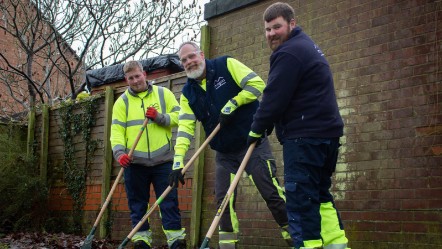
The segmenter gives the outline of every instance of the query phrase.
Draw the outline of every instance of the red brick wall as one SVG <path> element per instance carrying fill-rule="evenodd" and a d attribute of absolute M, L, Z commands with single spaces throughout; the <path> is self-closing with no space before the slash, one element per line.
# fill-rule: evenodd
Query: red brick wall
<path fill-rule="evenodd" d="M 342 140 L 340 159 L 334 179 L 333 192 L 345 223 L 351 248 L 413 248 L 417 247 L 442 248 L 442 161 L 441 154 L 442 142 L 441 87 L 442 73 L 441 68 L 442 6 L 441 1 L 395 1 L 391 0 L 371 1 L 294 1 L 287 1 L 296 9 L 298 24 L 321 47 L 332 67 L 338 101 L 345 124 L 345 135 Z M 208 20 L 211 32 L 210 56 L 231 55 L 255 70 L 262 78 L 267 79 L 270 51 L 265 41 L 262 14 L 267 6 L 277 1 L 261 1 L 256 4 Z M 240 182 L 238 203 L 242 244 L 241 248 L 278 248 L 279 239 L 276 227 L 258 193 L 246 178 Z M 211 198 L 206 197 L 203 231 L 207 231 L 214 214 Z M 273 151 L 276 156 L 281 181 L 283 168 L 281 146 L 273 139 Z M 205 176 L 206 196 L 213 187 L 212 177 L 213 171 L 209 171 Z"/>
<path fill-rule="evenodd" d="M 333 70 L 338 101 L 345 124 L 345 135 L 332 190 L 346 227 L 351 248 L 440 248 L 442 244 L 442 192 L 442 147 L 441 84 L 441 47 L 442 7 L 440 1 L 325 1 L 314 0 L 310 1 L 289 1 L 297 12 L 298 23 L 318 44 L 327 56 Z M 228 54 L 238 59 L 256 71 L 262 78 L 267 79 L 269 50 L 264 39 L 262 14 L 266 7 L 276 1 L 260 1 L 260 3 L 208 20 L 211 31 L 210 57 Z M 247 178 L 242 178 L 239 184 L 237 209 L 240 220 L 240 248 L 287 248 L 282 240 L 277 227 L 257 190 Z M 207 148 L 205 155 L 202 206 L 202 227 L 199 232 L 201 241 L 205 236 L 218 208 L 214 204 L 214 152 Z M 94 162 L 89 177 L 88 201 L 86 207 L 85 229 L 91 227 L 98 213 L 97 194 L 100 190 L 103 153 L 100 147 L 94 155 Z M 112 239 L 123 239 L 131 230 L 122 184 L 114 196 L 111 208 L 113 221 Z M 57 116 L 56 110 L 51 110 L 50 145 L 50 167 L 60 166 L 62 161 L 62 144 L 58 137 Z M 188 209 L 190 205 L 190 187 L 192 172 L 188 172 L 186 188 L 180 188 L 183 223 L 189 232 L 191 218 Z M 283 164 L 281 146 L 271 135 L 272 147 L 278 167 L 278 176 L 282 184 Z M 151 218 L 155 238 L 154 245 L 165 245 L 157 210 Z M 94 136 L 103 138 L 103 121 L 104 105 L 100 105 L 97 125 L 94 129 Z M 52 192 L 54 196 L 61 199 L 60 210 L 69 203 L 64 190 L 55 188 Z M 178 98 L 184 79 L 172 81 L 173 91 Z M 216 231 L 209 245 L 215 248 L 218 236 Z M 119 168 L 114 162 L 113 178 L 117 175 Z"/>
<path fill-rule="evenodd" d="M 112 214 L 119 219 L 113 220 L 112 233 L 112 238 L 116 240 L 125 238 L 132 230 L 129 211 L 125 190 L 123 184 L 119 184 L 112 198 Z M 182 224 L 189 232 L 190 226 L 190 215 L 189 215 L 191 208 L 191 179 L 186 179 L 186 184 L 179 188 L 178 194 L 179 196 L 179 208 L 181 212 L 182 220 Z M 159 215 L 159 207 L 156 207 L 152 214 L 149 217 L 149 223 L 154 234 L 154 245 L 166 245 L 166 239 L 162 231 L 161 222 Z M 149 202 L 151 207 L 157 200 L 156 196 L 153 190 L 153 186 L 151 186 L 150 195 L 151 196 Z M 93 209 L 88 209 L 91 211 L 96 211 L 95 220 L 100 209 L 98 206 Z M 85 210 L 90 202 L 89 198 L 84 210 Z M 87 222 L 91 222 L 90 218 Z"/>
<path fill-rule="evenodd" d="M 112 210 L 114 218 L 112 229 L 112 238 L 117 240 L 126 237 L 132 229 L 129 214 L 128 204 L 123 182 L 117 185 L 117 186 L 112 196 L 111 203 L 109 206 Z M 87 186 L 86 202 L 83 209 L 86 213 L 86 223 L 85 230 L 89 229 L 93 224 L 101 209 L 101 184 Z M 71 197 L 64 186 L 50 188 L 49 209 L 53 211 L 71 211 L 73 206 L 73 202 Z M 179 188 L 179 207 L 182 213 L 184 226 L 190 229 L 190 222 L 188 213 L 190 212 L 192 199 L 191 196 L 192 179 L 186 179 L 185 185 Z M 156 244 L 160 245 L 165 244 L 165 237 L 162 233 L 161 222 L 157 213 L 159 212 L 159 208 L 157 207 L 150 217 L 150 223 L 153 228 L 155 236 L 160 237 L 155 239 Z M 149 202 L 151 206 L 157 201 L 156 196 L 153 190 L 153 186 L 152 185 L 150 193 L 151 197 Z"/>
<path fill-rule="evenodd" d="M 0 52 L 4 55 L 11 65 L 20 68 L 19 65 L 25 64 L 27 59 L 26 54 L 20 46 L 18 40 L 11 35 L 7 33 L 2 29 L 0 33 Z M 65 76 L 55 68 L 52 71 L 52 75 L 49 82 L 44 83 L 45 88 L 49 93 L 53 99 L 58 98 L 64 98 L 71 93 L 70 89 L 69 82 Z M 12 98 L 8 88 L 0 77 L 0 115 L 12 115 L 23 111 L 27 111 L 24 106 Z M 48 62 L 42 58 L 42 54 L 45 54 L 48 49 L 44 49 L 34 56 L 32 75 L 33 80 L 37 83 L 37 87 L 43 84 L 45 77 L 45 69 L 48 64 Z M 29 92 L 27 82 L 24 77 L 15 76 L 14 84 L 9 83 L 15 96 L 20 100 L 25 101 L 29 101 Z M 71 66 L 76 65 L 78 60 L 71 50 L 67 49 L 65 55 L 71 62 Z M 84 73 L 80 70 L 75 78 L 75 87 L 79 87 L 83 83 Z M 12 71 L 7 65 L 4 59 L 0 58 L 0 68 Z M 24 19 L 20 6 L 25 4 L 21 3 L 18 8 L 17 15 Z M 38 90 L 43 93 L 45 103 L 50 103 L 43 89 Z M 44 42 L 35 37 L 36 47 Z M 37 104 L 42 102 L 37 92 L 36 96 Z M 8 25 L 6 28 L 10 31 L 13 27 Z M 5 23 L 2 18 L 2 27 L 5 27 Z M 50 30 L 50 27 L 44 27 L 43 30 Z M 1 4 L 10 4 L 8 0 Z M 65 68 L 65 66 L 59 64 L 60 68 Z M 11 9 L 10 14 L 14 13 Z M 22 72 L 26 71 L 23 67 Z M 50 85 L 50 89 L 46 88 Z M 35 11 L 30 12 L 35 14 Z M 56 49 L 53 46 L 52 50 Z"/>
<path fill-rule="evenodd" d="M 63 181 L 62 171 L 64 158 L 63 154 L 64 146 L 60 138 L 59 131 L 61 126 L 60 113 L 61 109 L 54 107 L 50 111 L 49 125 L 48 172 L 48 178 L 51 185 L 49 207 L 50 211 L 65 211 L 66 215 L 70 215 L 73 208 L 73 202 Z M 97 217 L 101 207 L 102 176 L 103 158 L 103 142 L 108 138 L 104 138 L 104 98 L 102 95 L 99 101 L 99 106 L 96 115 L 96 126 L 92 128 L 92 139 L 99 140 L 98 147 L 93 156 L 91 168 L 88 173 L 88 177 L 86 191 L 86 202 L 83 208 L 85 212 L 84 217 L 84 232 L 88 232 L 93 225 Z M 123 179 L 117 186 L 112 196 L 111 202 L 108 208 L 111 209 L 111 233 L 110 237 L 115 240 L 123 240 L 131 232 L 132 228 L 124 185 Z M 180 207 L 183 227 L 190 231 L 190 215 L 192 199 L 192 185 L 193 167 L 190 167 L 186 173 L 186 183 L 178 189 Z M 149 218 L 154 238 L 154 245 L 166 245 L 166 239 L 162 231 L 161 222 L 159 216 L 159 209 L 158 206 Z M 179 97 L 181 89 L 185 81 L 184 73 L 175 75 L 172 79 L 166 78 L 156 78 L 157 84 L 168 88 L 172 85 L 172 90 L 177 97 Z M 75 154 L 77 155 L 76 162 L 78 167 L 84 167 L 85 161 L 85 147 L 80 134 L 74 140 Z M 41 143 L 41 114 L 36 115 L 36 128 L 35 137 L 37 145 L 36 151 L 40 151 Z M 113 161 L 112 178 L 114 181 L 121 168 L 117 162 Z M 149 202 L 152 206 L 156 200 L 156 196 L 151 186 L 151 197 Z M 115 101 L 125 89 L 126 88 L 119 88 L 115 92 Z M 192 143 L 186 159 L 193 155 L 194 147 Z M 160 71 L 153 75 L 162 75 L 165 71 Z M 79 105 L 74 112 L 80 112 Z M 102 91 L 94 91 L 99 95 Z M 177 129 L 174 129 L 174 135 Z"/>

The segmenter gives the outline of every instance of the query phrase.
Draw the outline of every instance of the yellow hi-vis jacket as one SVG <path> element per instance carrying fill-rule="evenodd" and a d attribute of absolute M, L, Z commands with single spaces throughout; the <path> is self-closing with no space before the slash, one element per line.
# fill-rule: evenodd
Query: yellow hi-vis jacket
<path fill-rule="evenodd" d="M 227 68 L 235 82 L 242 89 L 237 96 L 233 96 L 239 107 L 252 102 L 259 98 L 265 87 L 264 81 L 251 69 L 239 61 L 233 58 L 227 58 Z M 191 142 L 194 136 L 196 121 L 197 121 L 193 110 L 190 108 L 188 99 L 181 93 L 180 100 L 180 107 L 179 126 L 177 130 L 177 134 L 175 146 L 175 154 L 184 157 L 189 149 Z M 206 91 L 206 79 L 203 79 L 200 86 Z M 206 134 L 207 137 L 210 134 Z"/>
<path fill-rule="evenodd" d="M 117 159 L 124 153 L 128 154 L 133 145 L 145 119 L 145 111 L 151 106 L 155 107 L 159 114 L 160 118 L 158 118 L 154 121 L 150 120 L 139 141 L 134 151 L 131 163 L 146 166 L 153 166 L 173 160 L 172 133 L 172 127 L 177 126 L 180 107 L 174 95 L 169 89 L 162 87 L 149 84 L 148 90 L 140 93 L 135 93 L 129 87 L 116 101 L 113 107 L 111 133 L 110 139 L 114 158 Z"/>

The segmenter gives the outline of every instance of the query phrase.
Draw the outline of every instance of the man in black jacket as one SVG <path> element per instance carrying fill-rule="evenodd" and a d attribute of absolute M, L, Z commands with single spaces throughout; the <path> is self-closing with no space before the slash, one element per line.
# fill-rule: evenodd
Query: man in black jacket
<path fill-rule="evenodd" d="M 264 81 L 252 70 L 234 58 L 223 56 L 208 60 L 198 46 L 192 42 L 185 42 L 179 47 L 178 54 L 188 77 L 187 82 L 183 88 L 180 98 L 180 111 L 173 167 L 173 171 L 170 176 L 170 186 L 178 187 L 178 180 L 184 185 L 184 180 L 180 170 L 184 167 L 183 159 L 188 150 L 194 134 L 195 126 L 197 120 L 201 122 L 207 136 L 212 132 L 219 122 L 222 127 L 210 142 L 211 148 L 216 151 L 215 198 L 218 206 L 220 206 L 243 159 L 247 150 L 246 144 L 249 130 L 255 112 L 259 104 L 258 99 L 265 86 Z M 290 236 L 287 231 L 288 223 L 283 190 L 279 186 L 276 176 L 276 166 L 268 140 L 264 139 L 262 143 L 254 149 L 245 170 L 265 201 L 275 220 L 280 227 L 283 238 L 290 244 L 292 243 Z M 225 249 L 236 248 L 239 238 L 239 222 L 235 212 L 236 190 L 229 200 L 229 204 L 220 219 L 219 228 L 219 249 Z"/>
<path fill-rule="evenodd" d="M 268 7 L 264 13 L 265 33 L 268 44 L 273 51 L 270 60 L 270 67 L 267 86 L 264 90 L 262 101 L 254 117 L 248 139 L 248 144 L 258 141 L 268 128 L 274 124 L 277 137 L 283 147 L 285 185 L 287 201 L 287 209 L 289 221 L 289 229 L 296 248 L 336 248 L 343 249 L 347 248 L 347 240 L 340 218 L 329 190 L 331 183 L 331 175 L 335 171 L 338 154 L 339 139 L 343 134 L 343 122 L 340 115 L 336 99 L 332 74 L 328 63 L 319 47 L 296 24 L 294 10 L 289 4 L 277 2 Z"/>

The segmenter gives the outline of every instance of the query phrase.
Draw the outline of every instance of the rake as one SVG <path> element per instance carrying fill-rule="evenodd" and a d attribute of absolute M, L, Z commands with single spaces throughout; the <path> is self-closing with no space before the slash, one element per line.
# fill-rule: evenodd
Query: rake
<path fill-rule="evenodd" d="M 153 212 L 156 207 L 160 205 L 163 200 L 169 193 L 173 188 L 174 187 L 168 186 L 165 191 L 161 194 L 161 196 L 157 198 L 156 202 L 151 206 L 147 212 L 139 222 L 128 235 L 119 246 L 118 249 L 121 249 L 125 247 L 130 240 L 140 228 L 148 218 Z M 220 125 L 218 124 L 212 132 L 206 139 L 204 142 L 191 158 L 189 160 L 185 166 L 180 173 L 184 174 L 195 160 L 208 144 L 220 129 Z"/>
<path fill-rule="evenodd" d="M 124 171 L 125 170 L 122 166 L 107 197 L 104 203 L 103 204 L 99 214 L 89 234 L 85 240 L 81 248 L 82 249 L 91 249 L 93 238 L 98 225 L 100 220 L 104 213 L 105 209 L 106 209 L 117 186 L 122 176 Z M 133 145 L 128 154 L 129 158 L 131 158 L 138 143 L 148 123 L 149 119 L 146 118 L 144 121 L 142 126 L 135 140 Z"/>
<path fill-rule="evenodd" d="M 239 168 L 222 202 L 208 231 L 205 238 L 202 243 L 200 247 L 200 249 L 205 249 L 209 248 L 207 247 L 214 232 L 229 201 L 229 200 L 235 189 L 247 164 L 256 145 L 256 141 L 255 143 L 251 144 L 248 149 L 242 162 L 241 163 Z"/>

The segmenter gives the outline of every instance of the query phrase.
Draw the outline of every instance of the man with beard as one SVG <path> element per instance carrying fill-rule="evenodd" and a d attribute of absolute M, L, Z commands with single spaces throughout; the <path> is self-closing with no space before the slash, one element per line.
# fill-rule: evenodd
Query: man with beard
<path fill-rule="evenodd" d="M 168 186 L 168 176 L 171 171 L 173 155 L 172 144 L 172 127 L 178 124 L 179 105 L 173 93 L 168 89 L 148 83 L 141 63 L 137 61 L 128 61 L 123 68 L 126 81 L 129 87 L 116 101 L 113 107 L 111 133 L 110 139 L 114 156 L 121 166 L 125 168 L 124 173 L 125 186 L 132 224 L 136 226 L 145 214 L 148 207 L 150 195 L 150 185 L 152 184 L 157 197 L 161 195 Z M 169 248 L 174 249 L 186 249 L 185 230 L 181 225 L 181 218 L 178 206 L 177 192 L 175 188 L 162 202 L 160 206 L 160 215 Z M 152 233 L 147 221 L 132 238 L 134 248 L 143 249 L 151 249 Z M 132 147 L 146 117 L 150 120 L 137 145 L 131 159 L 127 153 Z"/>
<path fill-rule="evenodd" d="M 216 162 L 215 196 L 218 207 L 227 193 L 229 187 L 247 151 L 247 137 L 253 116 L 259 104 L 258 99 L 265 85 L 262 79 L 254 72 L 236 59 L 224 56 L 209 60 L 205 59 L 204 54 L 194 42 L 185 42 L 179 47 L 178 55 L 188 77 L 188 81 L 183 88 L 180 100 L 180 112 L 173 167 L 173 171 L 169 177 L 169 185 L 177 188 L 179 180 L 184 185 L 184 180 L 181 170 L 184 166 L 183 161 L 194 133 L 196 120 L 202 122 L 206 135 L 210 135 L 219 122 L 222 128 L 211 141 L 209 146 L 216 151 Z M 291 239 L 287 229 L 288 223 L 285 204 L 285 197 L 276 177 L 276 165 L 266 137 L 254 150 L 245 170 L 266 202 L 275 220 L 280 227 L 284 239 L 291 245 Z M 220 220 L 219 227 L 219 248 L 224 249 L 236 248 L 238 241 L 239 226 L 235 211 L 236 189 L 230 200 L 229 206 L 225 210 Z"/>
<path fill-rule="evenodd" d="M 274 124 L 277 137 L 283 147 L 285 189 L 287 197 L 287 207 L 289 222 L 289 229 L 296 249 L 319 248 L 346 249 L 348 243 L 342 223 L 329 190 L 331 186 L 331 177 L 336 167 L 339 145 L 339 139 L 343 134 L 343 122 L 340 115 L 336 99 L 332 74 L 328 63 L 319 47 L 296 25 L 294 10 L 289 4 L 277 2 L 269 6 L 264 13 L 265 33 L 268 44 L 273 51 L 270 60 L 270 68 L 267 86 L 264 90 L 262 101 L 255 115 L 248 140 L 248 145 L 260 140 L 268 127 Z"/>

